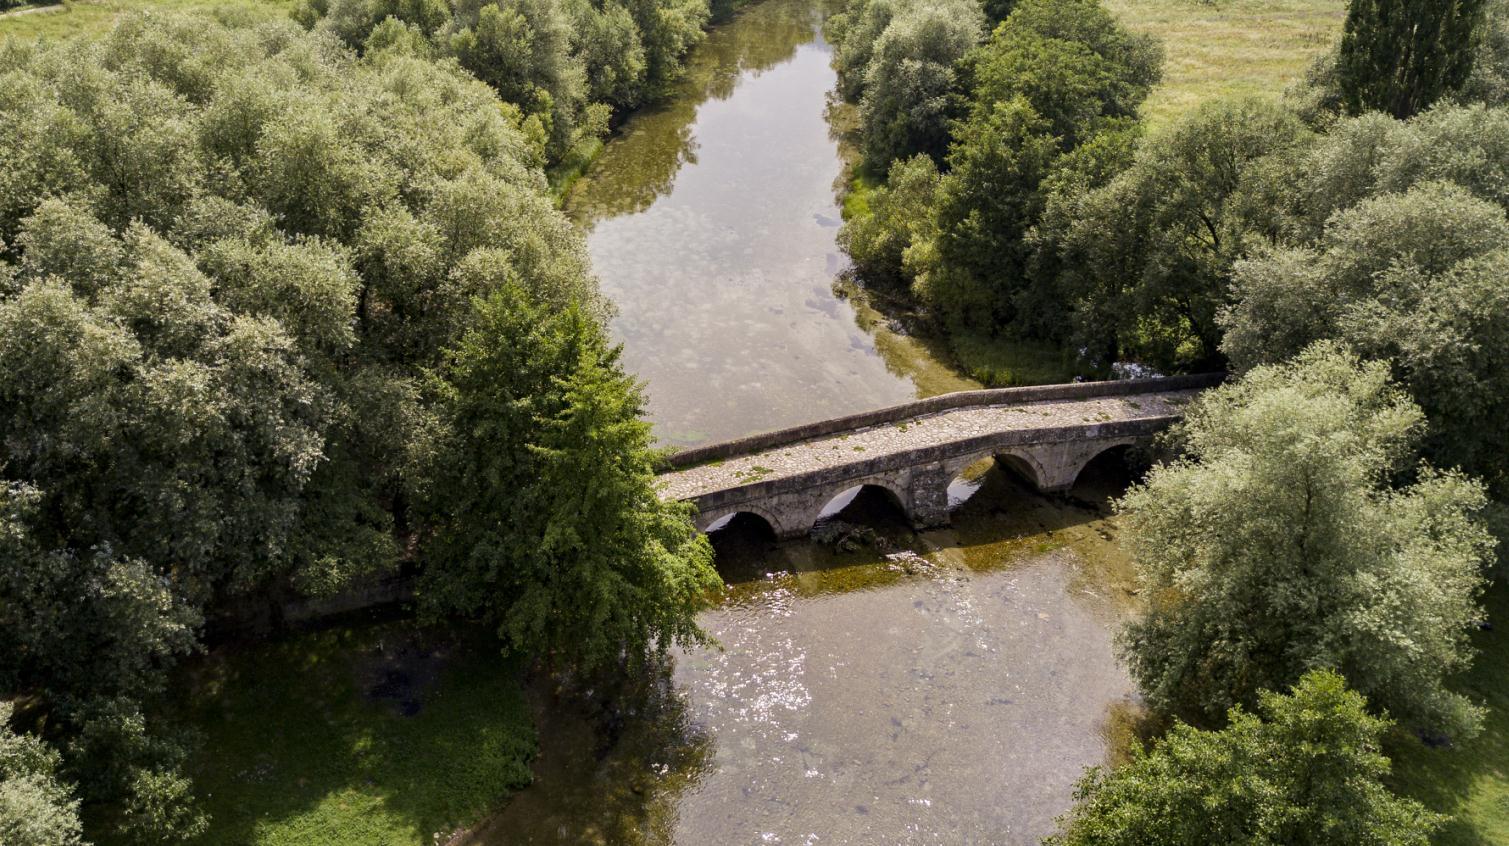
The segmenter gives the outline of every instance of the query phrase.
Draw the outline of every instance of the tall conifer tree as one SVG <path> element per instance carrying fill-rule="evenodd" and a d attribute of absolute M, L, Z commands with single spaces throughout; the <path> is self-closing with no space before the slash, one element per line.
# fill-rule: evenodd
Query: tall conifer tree
<path fill-rule="evenodd" d="M 1472 71 L 1474 39 L 1484 16 L 1484 0 L 1351 0 L 1343 37 L 1338 68 L 1344 103 L 1351 114 L 1382 110 L 1400 118 L 1408 118 L 1464 84 Z"/>

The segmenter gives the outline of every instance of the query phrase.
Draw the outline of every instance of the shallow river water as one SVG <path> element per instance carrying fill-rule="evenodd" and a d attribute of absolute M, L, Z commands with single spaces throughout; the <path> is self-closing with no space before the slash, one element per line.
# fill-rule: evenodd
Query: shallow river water
<path fill-rule="evenodd" d="M 888 331 L 835 295 L 832 282 L 847 263 L 835 241 L 841 219 L 834 192 L 843 164 L 826 116 L 828 96 L 836 84 L 829 45 L 820 37 L 821 14 L 811 0 L 764 0 L 715 30 L 693 56 L 678 95 L 666 106 L 634 116 L 568 197 L 568 212 L 588 230 L 588 247 L 604 292 L 618 306 L 612 329 L 623 345 L 626 366 L 649 384 L 650 416 L 663 443 L 683 446 L 832 417 L 977 385 L 954 375 L 917 342 Z"/>
<path fill-rule="evenodd" d="M 867 490 L 833 512 L 832 534 L 860 525 L 847 544 L 783 543 L 740 521 L 713 535 L 727 593 L 701 621 L 720 646 L 675 653 L 642 690 L 597 699 L 625 703 L 626 711 L 585 713 L 537 690 L 542 745 L 534 782 L 468 838 L 474 844 L 1009 844 L 1038 842 L 1069 804 L 1073 785 L 1086 766 L 1103 763 L 1132 701 L 1131 684 L 1114 657 L 1110 632 L 1132 595 L 1105 502 L 1125 480 L 1109 462 L 1089 473 L 1070 501 L 1040 497 L 997 467 L 957 483 L 954 528 L 914 534 L 884 499 Z M 835 186 L 843 165 L 825 115 L 835 79 L 814 0 L 762 0 L 714 31 L 694 56 L 680 95 L 665 107 L 635 116 L 570 195 L 568 209 L 587 230 L 595 269 L 618 310 L 613 326 L 629 368 L 647 382 L 656 434 L 668 445 L 692 445 L 974 386 L 931 357 L 925 344 L 887 330 L 875 314 L 834 294 L 832 282 L 845 263 L 838 249 Z"/>

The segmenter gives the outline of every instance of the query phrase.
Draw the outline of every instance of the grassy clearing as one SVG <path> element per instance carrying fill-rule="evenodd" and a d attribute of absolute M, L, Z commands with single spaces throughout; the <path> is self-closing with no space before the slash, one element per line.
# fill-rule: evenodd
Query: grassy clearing
<path fill-rule="evenodd" d="M 1133 30 L 1154 34 L 1163 40 L 1167 51 L 1164 80 L 1142 109 L 1151 129 L 1164 125 L 1203 102 L 1219 98 L 1256 95 L 1277 97 L 1285 87 L 1304 73 L 1316 55 L 1328 49 L 1341 32 L 1347 0 L 1105 0 L 1108 7 Z"/>
<path fill-rule="evenodd" d="M 98 34 L 107 31 L 119 16 L 127 12 L 141 10 L 182 11 L 214 11 L 221 15 L 230 13 L 258 18 L 271 18 L 287 14 L 293 8 L 294 0 L 235 0 L 231 3 L 214 0 L 78 0 L 71 3 L 49 7 L 40 6 L 24 12 L 0 15 L 0 39 L 10 36 L 24 40 L 51 40 L 78 34 Z"/>
<path fill-rule="evenodd" d="M 1492 846 L 1509 843 L 1509 675 L 1504 668 L 1509 665 L 1509 586 L 1497 582 L 1491 589 L 1485 603 L 1496 630 L 1479 632 L 1474 642 L 1480 651 L 1475 665 L 1459 685 L 1489 709 L 1481 736 L 1453 747 L 1431 749 L 1409 738 L 1398 741 L 1389 751 L 1394 763 L 1394 783 L 1399 790 L 1454 818 L 1434 841 L 1440 846 Z"/>
<path fill-rule="evenodd" d="M 278 643 L 217 654 L 200 663 L 183 680 L 186 700 L 181 717 L 203 734 L 202 753 L 190 768 L 213 823 L 202 843 L 220 846 L 288 846 L 317 843 L 344 846 L 415 846 L 479 821 L 512 791 L 528 783 L 536 735 L 516 667 L 500 659 L 495 641 L 486 637 L 463 638 L 420 631 L 407 622 L 320 632 Z"/>
<path fill-rule="evenodd" d="M 960 334 L 950 337 L 950 344 L 960 368 L 972 379 L 990 388 L 1065 383 L 1082 374 L 1076 369 L 1069 351 L 1054 345 L 1008 338 L 998 338 L 969 334 Z"/>

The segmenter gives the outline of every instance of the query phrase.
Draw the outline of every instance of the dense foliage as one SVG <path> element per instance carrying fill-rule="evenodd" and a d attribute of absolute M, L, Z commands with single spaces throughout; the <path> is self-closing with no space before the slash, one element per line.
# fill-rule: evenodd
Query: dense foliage
<path fill-rule="evenodd" d="M 1482 475 L 1499 493 L 1505 490 L 1509 461 L 1503 427 L 1489 423 L 1505 414 L 1503 326 L 1505 215 L 1509 208 L 1509 109 L 1479 104 L 1439 105 L 1405 122 L 1380 113 L 1327 121 L 1319 133 L 1281 105 L 1241 101 L 1208 104 L 1156 137 L 1145 139 L 1124 169 L 1101 181 L 1062 179 L 1052 186 L 1041 221 L 1030 233 L 1037 302 L 1061 302 L 1065 339 L 1099 366 L 1129 358 L 1168 371 L 1281 362 L 1315 340 L 1337 339 L 1362 356 L 1383 360 L 1426 413 L 1431 428 L 1424 445 L 1432 461 Z"/>
<path fill-rule="evenodd" d="M 644 402 L 638 386 L 617 368 L 617 350 L 609 347 L 602 329 L 578 308 L 538 304 L 516 284 L 506 284 L 479 305 L 479 317 L 443 367 L 442 395 L 452 444 L 447 444 L 426 503 L 436 535 L 423 597 L 432 611 L 489 618 L 514 647 L 573 668 L 590 670 L 616 660 L 626 648 L 634 656 L 673 639 L 693 643 L 703 638 L 692 619 L 708 591 L 720 585 L 706 540 L 692 527 L 690 506 L 661 504 L 655 492 L 651 427 L 640 419 Z"/>
<path fill-rule="evenodd" d="M 14 709 L 10 703 L 0 702 L 0 842 L 12 846 L 76 846 L 82 842 L 77 800 L 73 798 L 72 791 L 57 779 L 60 755 L 34 736 L 13 731 L 10 724 Z"/>
<path fill-rule="evenodd" d="M 1493 542 L 1477 518 L 1487 504 L 1482 485 L 1463 476 L 1412 467 L 1423 415 L 1403 394 L 1389 386 L 1386 366 L 1362 362 L 1326 342 L 1305 350 L 1290 363 L 1255 368 L 1239 381 L 1205 393 L 1190 406 L 1177 432 L 1186 457 L 1156 468 L 1119 503 L 1128 529 L 1128 544 L 1148 600 L 1148 613 L 1125 628 L 1123 654 L 1151 705 L 1201 723 L 1217 722 L 1232 705 L 1252 706 L 1262 689 L 1283 689 L 1317 666 L 1336 669 L 1371 702 L 1411 728 L 1460 735 L 1474 733 L 1480 718 L 1476 708 L 1445 685 L 1451 674 L 1469 664 L 1468 631 L 1480 614 L 1476 601 Z M 1389 481 L 1407 471 L 1415 481 L 1391 487 Z"/>
<path fill-rule="evenodd" d="M 1160 368 L 1219 369 L 1220 328 L 1216 317 L 1225 304 L 1231 268 L 1253 236 L 1245 225 L 1241 190 L 1255 178 L 1263 178 L 1264 157 L 1302 143 L 1308 134 L 1298 120 L 1282 109 L 1262 101 L 1219 101 L 1206 105 L 1152 143 L 1142 145 L 1127 168 L 1094 191 L 1074 185 L 1049 197 L 1050 209 L 1038 233 L 1039 248 L 1052 257 L 1056 278 L 1050 287 L 1071 306 L 1067 338 L 1105 364 L 1127 357 Z"/>
<path fill-rule="evenodd" d="M 1377 110 L 1402 118 L 1410 117 L 1466 84 L 1472 71 L 1476 33 L 1483 18 L 1484 0 L 1351 0 L 1339 51 L 1337 74 L 1344 104 L 1352 115 Z"/>
<path fill-rule="evenodd" d="M 956 116 L 955 94 L 959 83 L 958 63 L 979 41 L 982 24 L 980 5 L 974 0 L 919 0 L 915 2 L 894 2 L 890 0 L 858 0 L 830 26 L 842 41 L 835 62 L 840 75 L 841 87 L 859 102 L 862 144 L 867 165 L 883 172 L 891 161 L 921 153 L 940 160 L 948 149 L 950 121 Z"/>
<path fill-rule="evenodd" d="M 1267 250 L 1239 264 L 1233 281 L 1235 305 L 1222 316 L 1228 330 L 1223 347 L 1238 368 L 1283 360 L 1314 339 L 1335 337 L 1363 356 L 1387 362 L 1431 420 L 1430 453 L 1437 461 L 1486 473 L 1499 486 L 1503 481 L 1509 434 L 1501 424 L 1509 412 L 1509 364 L 1502 355 L 1509 345 L 1509 220 L 1500 206 L 1471 196 L 1466 190 L 1450 183 L 1425 183 L 1400 194 L 1382 194 L 1332 216 L 1315 245 Z"/>
<path fill-rule="evenodd" d="M 611 111 L 629 109 L 660 98 L 679 74 L 683 57 L 701 38 L 712 13 L 732 10 L 734 3 L 711 6 L 706 0 L 482 0 L 304 0 L 293 14 L 306 26 L 332 33 L 357 51 L 397 50 L 418 55 L 453 58 L 478 78 L 492 85 L 504 101 L 520 107 L 525 117 L 522 127 L 527 135 L 541 140 L 551 162 L 561 159 L 576 143 L 597 138 L 607 130 Z"/>
<path fill-rule="evenodd" d="M 1129 35 L 1097 0 L 1028 0 L 1016 4 L 986 42 L 954 60 L 956 115 L 943 134 L 909 144 L 877 139 L 871 128 L 874 104 L 894 97 L 891 77 L 875 71 L 878 56 L 866 42 L 879 31 L 877 45 L 915 8 L 873 2 L 852 4 L 838 29 L 841 90 L 849 96 L 859 94 L 866 162 L 874 171 L 919 176 L 918 165 L 899 161 L 915 153 L 925 153 L 944 166 L 925 203 L 919 201 L 916 181 L 893 182 L 876 190 L 869 205 L 874 213 L 849 219 L 843 239 L 862 278 L 895 286 L 910 279 L 920 302 L 954 331 L 1005 332 L 1034 336 L 1052 333 L 1053 296 L 1032 283 L 1033 251 L 1027 235 L 1043 214 L 1050 188 L 1056 181 L 1095 177 L 1105 169 L 1098 160 L 1118 154 L 1133 131 L 1132 117 L 1158 78 L 1162 54 L 1150 39 Z M 868 68 L 862 84 L 855 84 L 857 68 Z M 899 205 L 908 211 L 904 216 L 888 212 Z"/>
<path fill-rule="evenodd" d="M 0 526 L 0 690 L 38 696 L 63 754 L 60 774 L 77 783 L 88 814 L 126 841 L 176 842 L 204 827 L 180 768 L 186 742 L 150 716 L 169 667 L 197 646 L 204 621 L 233 602 L 272 605 L 299 593 L 327 594 L 406 562 L 471 602 L 436 605 L 494 622 L 524 653 L 592 663 L 698 635 L 690 617 L 710 576 L 706 548 L 681 508 L 661 506 L 653 491 L 639 397 L 601 333 L 603 311 L 578 233 L 553 207 L 540 166 L 544 150 L 532 117 L 460 68 L 392 48 L 358 57 L 331 35 L 284 22 L 242 29 L 205 19 L 128 16 L 103 40 L 0 47 Z M 479 472 L 452 474 L 470 455 L 530 473 L 531 487 Z M 506 385 L 486 380 L 488 361 L 523 355 L 534 367 Z M 523 512 L 486 508 L 526 493 L 543 513 L 513 523 Z M 490 330 L 525 316 L 531 331 L 500 336 Z M 515 592 L 481 581 L 483 562 Z M 442 495 L 477 491 L 478 502 L 439 502 Z M 507 406 L 507 429 L 479 416 Z M 537 321 L 540 314 L 570 315 L 569 326 Z M 401 9 L 433 23 L 431 7 Z"/>
<path fill-rule="evenodd" d="M 1389 722 L 1367 714 L 1365 698 L 1347 689 L 1340 675 L 1314 670 L 1301 677 L 1287 695 L 1262 690 L 1255 714 L 1233 707 L 1222 730 L 1208 732 L 1179 723 L 1149 751 L 1136 750 L 1132 761 L 1112 772 L 1093 768 L 1078 788 L 1079 804 L 1064 821 L 1064 832 L 1048 841 L 1052 846 L 1202 846 L 1219 843 L 1234 846 L 1426 846 L 1442 820 L 1415 802 L 1392 795 L 1382 782 L 1389 772 L 1389 762 L 1378 749 Z"/>

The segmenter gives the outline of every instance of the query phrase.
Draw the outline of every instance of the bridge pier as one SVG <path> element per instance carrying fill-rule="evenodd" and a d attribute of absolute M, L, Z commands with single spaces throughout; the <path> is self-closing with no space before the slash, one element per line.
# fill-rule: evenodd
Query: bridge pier
<path fill-rule="evenodd" d="M 920 530 L 948 525 L 950 521 L 948 502 L 948 489 L 954 474 L 942 463 L 912 469 L 908 486 L 908 500 L 905 504 L 908 516 L 914 528 Z"/>

